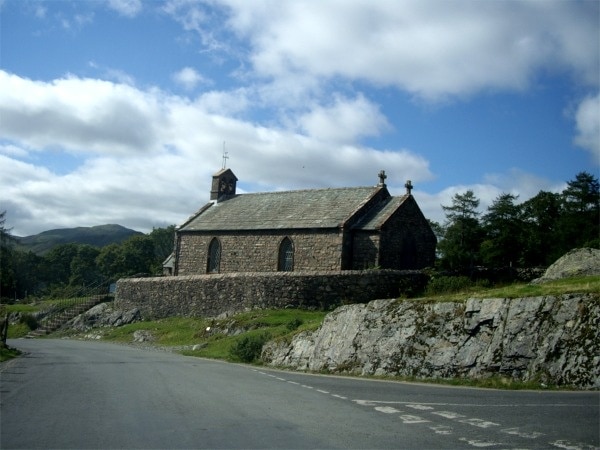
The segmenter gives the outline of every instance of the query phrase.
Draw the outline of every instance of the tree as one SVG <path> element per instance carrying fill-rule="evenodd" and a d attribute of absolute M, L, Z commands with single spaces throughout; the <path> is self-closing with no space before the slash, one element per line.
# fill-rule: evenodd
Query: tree
<path fill-rule="evenodd" d="M 102 248 L 96 258 L 96 262 L 98 269 L 102 275 L 114 281 L 123 276 L 127 273 L 127 269 L 124 265 L 124 261 L 121 257 L 121 247 L 117 244 L 111 244 Z"/>
<path fill-rule="evenodd" d="M 478 218 L 479 214 L 477 211 L 480 201 L 475 196 L 472 190 L 468 190 L 463 194 L 458 193 L 454 195 L 451 206 L 441 205 L 446 215 L 444 238 L 439 244 L 438 248 L 442 254 L 441 262 L 443 267 L 450 269 L 457 270 L 468 268 L 472 268 L 479 260 L 479 249 L 482 238 L 482 230 Z"/>
<path fill-rule="evenodd" d="M 523 264 L 526 266 L 548 266 L 561 255 L 557 241 L 557 228 L 562 212 L 561 200 L 559 194 L 544 191 L 540 191 L 536 196 L 528 200 L 521 205 L 523 222 Z"/>
<path fill-rule="evenodd" d="M 600 243 L 600 189 L 598 179 L 587 172 L 580 172 L 575 179 L 567 183 L 567 187 L 561 194 L 563 210 L 558 227 L 558 237 L 561 243 L 561 254 L 578 247 L 597 247 Z"/>
<path fill-rule="evenodd" d="M 20 298 L 25 298 L 30 295 L 38 295 L 46 283 L 43 270 L 44 264 L 44 258 L 30 251 L 14 251 L 13 265 L 16 276 L 16 281 L 15 286 L 16 296 Z"/>
<path fill-rule="evenodd" d="M 45 255 L 46 277 L 51 285 L 68 285 L 71 277 L 71 263 L 78 253 L 80 244 L 70 243 L 59 245 L 53 248 Z"/>
<path fill-rule="evenodd" d="M 174 246 L 175 225 L 171 225 L 166 228 L 153 228 L 152 232 L 149 234 L 154 246 L 155 260 L 151 268 L 151 273 L 156 274 L 160 274 L 162 271 L 162 264 L 169 255 L 173 252 Z"/>
<path fill-rule="evenodd" d="M 488 208 L 488 212 L 482 217 L 484 230 L 486 238 L 483 242 L 481 248 L 481 254 L 483 262 L 488 266 L 499 267 L 511 266 L 514 264 L 522 263 L 523 237 L 523 229 L 521 209 L 515 202 L 518 197 L 511 194 L 503 193 L 497 197 L 494 201 Z"/>
<path fill-rule="evenodd" d="M 139 273 L 150 274 L 155 261 L 155 253 L 154 244 L 151 238 L 147 235 L 137 235 L 130 238 L 121 244 L 121 249 L 122 267 L 126 270 L 123 276 L 127 276 L 134 275 Z"/>
<path fill-rule="evenodd" d="M 70 265 L 70 269 L 69 286 L 87 286 L 98 281 L 100 273 L 96 264 L 96 259 L 100 252 L 99 249 L 90 245 L 80 245 L 77 250 L 77 254 L 72 258 Z"/>
<path fill-rule="evenodd" d="M 11 234 L 11 229 L 5 228 L 6 216 L 6 211 L 2 211 L 0 214 L 0 298 L 13 299 L 16 295 L 16 275 L 14 269 L 14 244 L 16 240 Z"/>

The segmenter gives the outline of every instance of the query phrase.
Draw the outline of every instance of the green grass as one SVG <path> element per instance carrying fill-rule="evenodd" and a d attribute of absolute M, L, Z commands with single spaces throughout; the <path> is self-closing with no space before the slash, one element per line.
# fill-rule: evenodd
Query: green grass
<path fill-rule="evenodd" d="M 439 301 L 464 301 L 468 298 L 472 297 L 481 298 L 514 298 L 559 295 L 577 293 L 600 293 L 600 276 L 587 276 L 558 280 L 536 285 L 525 283 L 519 283 L 489 288 L 484 288 L 477 286 L 472 286 L 464 289 L 458 292 L 450 293 L 444 293 L 422 297 L 420 299 Z"/>
<path fill-rule="evenodd" d="M 24 337 L 31 331 L 27 324 L 23 323 L 18 323 L 14 324 L 9 324 L 8 331 L 7 335 L 8 339 L 15 339 Z"/>
<path fill-rule="evenodd" d="M 198 350 L 182 350 L 185 355 L 237 361 L 231 354 L 231 349 L 240 338 L 256 336 L 266 332 L 274 339 L 291 339 L 292 335 L 298 332 L 317 329 L 326 315 L 325 311 L 311 311 L 291 309 L 284 310 L 255 310 L 223 319 L 183 318 L 177 317 L 152 321 L 140 322 L 111 329 L 104 335 L 103 339 L 118 342 L 132 342 L 134 332 L 138 330 L 149 330 L 155 339 L 151 344 L 163 347 L 177 347 L 199 345 L 203 347 Z M 246 330 L 235 336 L 226 334 L 226 330 Z"/>
<path fill-rule="evenodd" d="M 1 347 L 0 345 L 0 362 L 2 362 L 16 357 L 22 353 L 19 350 L 8 347 Z"/>
<path fill-rule="evenodd" d="M 62 298 L 37 301 L 29 303 L 4 304 L 0 305 L 0 309 L 5 312 L 13 313 L 31 313 L 46 310 L 55 307 L 62 309 L 72 306 L 86 299 L 86 297 L 82 297 L 78 298 Z"/>

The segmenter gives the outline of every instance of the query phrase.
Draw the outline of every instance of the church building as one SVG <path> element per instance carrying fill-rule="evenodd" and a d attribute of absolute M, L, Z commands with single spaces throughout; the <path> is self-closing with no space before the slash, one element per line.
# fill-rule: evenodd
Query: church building
<path fill-rule="evenodd" d="M 186 275 L 240 272 L 308 271 L 332 271 L 374 269 L 418 269 L 434 265 L 436 237 L 411 193 L 412 187 L 410 180 L 406 184 L 406 194 L 393 197 L 387 190 L 384 170 L 380 174 L 377 186 L 297 190 L 292 191 L 236 194 L 237 177 L 227 167 L 213 175 L 210 201 L 176 230 L 174 253 L 170 259 L 173 275 Z"/>

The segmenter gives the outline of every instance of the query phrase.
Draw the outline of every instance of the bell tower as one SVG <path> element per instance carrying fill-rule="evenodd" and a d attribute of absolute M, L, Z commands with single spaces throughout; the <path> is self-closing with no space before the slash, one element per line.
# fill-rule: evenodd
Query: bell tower
<path fill-rule="evenodd" d="M 222 201 L 236 194 L 236 183 L 238 180 L 232 171 L 224 168 L 213 175 L 210 200 Z"/>

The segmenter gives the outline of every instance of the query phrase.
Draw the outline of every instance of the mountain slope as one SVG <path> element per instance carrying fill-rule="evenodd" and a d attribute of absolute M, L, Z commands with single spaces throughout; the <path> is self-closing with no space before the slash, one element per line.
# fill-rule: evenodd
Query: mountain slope
<path fill-rule="evenodd" d="M 143 233 L 114 224 L 103 225 L 90 227 L 82 227 L 50 230 L 34 235 L 18 238 L 20 248 L 26 251 L 31 251 L 37 254 L 42 255 L 58 245 L 70 243 L 87 244 L 98 247 L 102 247 L 114 243 L 120 243 L 132 236 Z"/>

